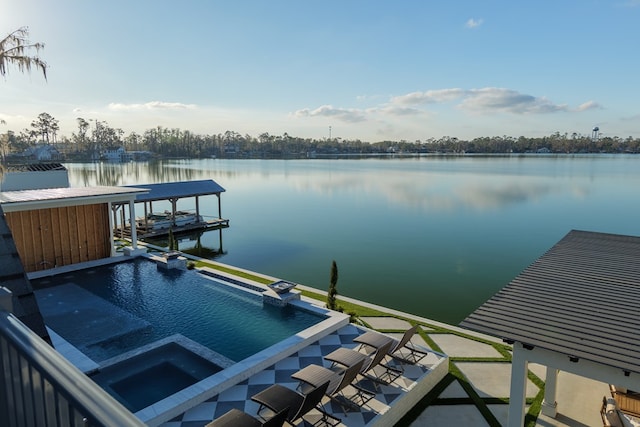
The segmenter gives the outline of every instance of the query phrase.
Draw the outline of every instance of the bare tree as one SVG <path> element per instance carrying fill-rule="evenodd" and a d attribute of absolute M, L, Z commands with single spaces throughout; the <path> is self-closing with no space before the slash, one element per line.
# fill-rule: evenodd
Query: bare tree
<path fill-rule="evenodd" d="M 0 40 L 0 75 L 4 77 L 7 73 L 7 68 L 9 64 L 16 65 L 21 72 L 25 71 L 30 72 L 32 67 L 40 69 L 46 81 L 46 77 L 47 64 L 38 56 L 38 52 L 45 47 L 43 43 L 31 43 L 28 38 L 28 27 L 22 27 L 7 35 L 4 39 Z"/>

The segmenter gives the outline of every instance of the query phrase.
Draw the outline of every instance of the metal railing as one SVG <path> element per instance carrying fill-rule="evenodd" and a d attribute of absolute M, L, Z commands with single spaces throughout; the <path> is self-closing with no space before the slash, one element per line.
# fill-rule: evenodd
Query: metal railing
<path fill-rule="evenodd" d="M 0 308 L 0 417 L 3 426 L 14 427 L 44 427 L 93 426 L 142 427 L 146 425 L 92 381 L 10 313 Z"/>

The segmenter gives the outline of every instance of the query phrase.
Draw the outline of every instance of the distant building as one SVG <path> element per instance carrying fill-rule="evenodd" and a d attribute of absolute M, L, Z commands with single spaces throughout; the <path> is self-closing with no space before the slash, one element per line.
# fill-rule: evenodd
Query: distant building
<path fill-rule="evenodd" d="M 26 160 L 37 161 L 39 162 L 44 161 L 59 161 L 64 160 L 64 156 L 57 148 L 52 145 L 48 144 L 40 144 L 27 148 L 23 153 L 18 156 Z"/>
<path fill-rule="evenodd" d="M 132 154 L 127 152 L 123 147 L 119 147 L 114 149 L 108 149 L 104 150 L 100 159 L 112 162 L 128 162 L 132 160 Z"/>

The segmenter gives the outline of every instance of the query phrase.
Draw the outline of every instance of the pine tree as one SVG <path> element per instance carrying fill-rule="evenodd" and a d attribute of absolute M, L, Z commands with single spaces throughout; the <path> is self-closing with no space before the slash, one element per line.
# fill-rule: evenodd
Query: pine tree
<path fill-rule="evenodd" d="M 330 284 L 327 296 L 327 308 L 333 310 L 337 310 L 337 292 L 338 270 L 337 265 L 335 260 L 333 260 L 331 268 L 330 279 Z"/>

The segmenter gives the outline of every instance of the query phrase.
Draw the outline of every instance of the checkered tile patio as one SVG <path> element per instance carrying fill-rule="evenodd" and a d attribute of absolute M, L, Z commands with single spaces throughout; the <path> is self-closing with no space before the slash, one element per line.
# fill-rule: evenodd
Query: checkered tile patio
<path fill-rule="evenodd" d="M 249 398 L 272 384 L 277 383 L 295 389 L 298 383 L 290 377 L 295 372 L 310 364 L 329 365 L 322 357 L 340 347 L 355 348 L 354 338 L 365 331 L 353 325 L 348 325 L 321 339 L 242 382 L 224 391 L 205 402 L 198 405 L 166 423 L 161 427 L 189 427 L 202 426 L 233 408 L 241 409 L 252 415 L 257 413 L 258 405 Z M 350 411 L 345 415 L 339 405 L 325 397 L 323 401 L 325 410 L 343 420 L 341 426 L 357 427 L 377 424 L 388 410 L 416 387 L 416 380 L 423 380 L 433 367 L 444 360 L 443 356 L 433 352 L 417 365 L 404 365 L 404 374 L 390 385 L 382 385 L 377 392 L 375 398 L 359 411 Z M 362 380 L 362 385 L 375 391 L 372 381 Z M 307 418 L 311 421 L 320 416 L 318 412 L 312 411 Z"/>

